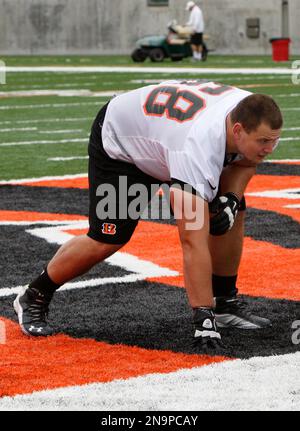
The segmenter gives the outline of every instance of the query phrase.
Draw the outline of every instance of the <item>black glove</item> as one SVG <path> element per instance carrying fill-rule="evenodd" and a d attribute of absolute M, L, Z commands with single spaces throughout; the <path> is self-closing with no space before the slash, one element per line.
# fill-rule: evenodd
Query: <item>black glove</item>
<path fill-rule="evenodd" d="M 221 196 L 216 197 L 209 205 L 209 210 L 212 215 L 210 219 L 210 234 L 216 236 L 224 234 L 232 228 L 239 209 L 240 203 L 238 198 L 233 192 L 229 192 Z"/>
<path fill-rule="evenodd" d="M 200 347 L 204 351 L 208 351 L 210 348 L 215 349 L 222 347 L 224 348 L 224 345 L 221 340 L 221 336 L 217 328 L 215 317 L 214 313 L 212 309 L 199 307 L 193 309 L 193 319 L 195 330 L 193 346 L 196 347 Z"/>

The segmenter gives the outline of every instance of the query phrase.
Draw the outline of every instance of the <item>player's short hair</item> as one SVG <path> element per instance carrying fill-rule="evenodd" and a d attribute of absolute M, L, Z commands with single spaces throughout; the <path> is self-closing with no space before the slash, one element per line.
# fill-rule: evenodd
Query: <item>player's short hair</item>
<path fill-rule="evenodd" d="M 240 101 L 239 103 L 233 110 L 230 115 L 233 123 L 241 123 L 246 132 L 249 133 L 256 130 L 263 122 L 270 126 L 273 131 L 281 128 L 283 124 L 283 118 L 280 109 L 274 100 L 270 96 L 262 94 L 253 94 Z"/>

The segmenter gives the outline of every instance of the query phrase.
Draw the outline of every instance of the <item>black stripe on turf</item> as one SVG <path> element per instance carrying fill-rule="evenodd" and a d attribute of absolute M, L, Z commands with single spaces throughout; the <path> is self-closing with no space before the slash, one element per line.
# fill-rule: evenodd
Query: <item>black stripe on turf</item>
<path fill-rule="evenodd" d="M 149 349 L 170 350 L 174 352 L 195 353 L 202 353 L 191 347 L 193 331 L 191 310 L 187 302 L 185 290 L 176 287 L 143 281 L 135 283 L 118 285 L 107 285 L 91 288 L 57 292 L 51 307 L 50 316 L 51 323 L 57 332 L 62 332 L 76 338 L 89 338 L 114 344 L 122 344 Z M 261 356 L 279 355 L 299 351 L 300 347 L 292 343 L 292 322 L 300 319 L 299 310 L 300 302 L 262 298 L 243 297 L 251 311 L 263 317 L 269 318 L 273 323 L 273 327 L 269 329 L 251 331 L 233 330 L 223 330 L 223 340 L 227 346 L 227 350 L 219 352 L 230 357 L 245 358 Z M 0 298 L 1 310 L 1 315 L 15 320 L 11 304 L 13 298 Z"/>
<path fill-rule="evenodd" d="M 1 279 L 1 287 L 13 287 L 27 284 L 40 273 L 56 252 L 59 246 L 54 244 L 50 244 L 44 240 L 27 233 L 24 229 L 31 229 L 41 227 L 45 228 L 45 225 L 41 226 L 27 226 L 23 227 L 17 226 L 0 226 L 0 257 Z M 84 280 L 94 278 L 115 277 L 116 267 L 103 262 L 90 271 L 88 276 L 84 276 L 76 279 L 76 281 Z M 118 275 L 121 276 L 131 273 L 117 266 Z"/>
<path fill-rule="evenodd" d="M 291 217 L 270 211 L 266 211 L 248 207 L 246 212 L 245 235 L 260 241 L 265 241 L 285 248 L 292 249 L 300 248 L 300 224 L 291 218 Z"/>
<path fill-rule="evenodd" d="M 300 176 L 300 165 L 287 164 L 281 163 L 262 163 L 257 166 L 257 174 L 262 175 L 271 175 L 290 176 Z"/>

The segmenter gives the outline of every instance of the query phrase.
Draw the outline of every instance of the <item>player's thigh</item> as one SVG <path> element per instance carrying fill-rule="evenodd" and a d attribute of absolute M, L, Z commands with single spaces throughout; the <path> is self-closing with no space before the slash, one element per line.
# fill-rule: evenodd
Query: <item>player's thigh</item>
<path fill-rule="evenodd" d="M 90 200 L 89 211 L 89 229 L 88 236 L 96 241 L 109 244 L 124 244 L 129 241 L 137 225 L 140 218 L 152 197 L 159 188 L 159 184 L 155 184 L 155 180 L 140 171 L 134 165 L 121 163 L 105 157 L 102 161 L 94 157 L 90 156 L 89 165 L 89 196 Z"/>

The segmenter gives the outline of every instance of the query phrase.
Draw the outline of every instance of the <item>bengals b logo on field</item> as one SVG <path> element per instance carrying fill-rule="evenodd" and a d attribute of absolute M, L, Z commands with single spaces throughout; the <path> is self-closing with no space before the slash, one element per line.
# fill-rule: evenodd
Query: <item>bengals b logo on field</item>
<path fill-rule="evenodd" d="M 111 235 L 115 235 L 116 233 L 116 225 L 111 223 L 103 223 L 102 226 L 102 233 L 104 234 Z"/>

